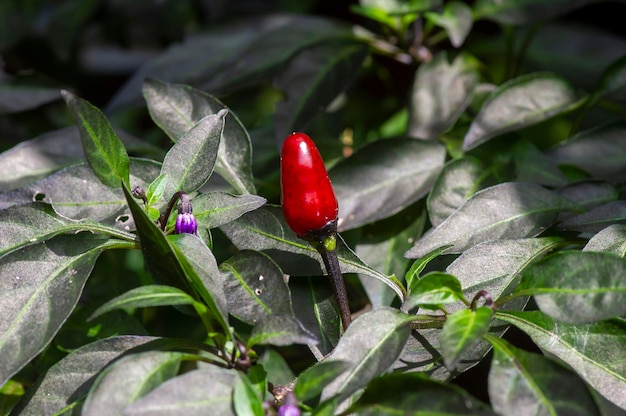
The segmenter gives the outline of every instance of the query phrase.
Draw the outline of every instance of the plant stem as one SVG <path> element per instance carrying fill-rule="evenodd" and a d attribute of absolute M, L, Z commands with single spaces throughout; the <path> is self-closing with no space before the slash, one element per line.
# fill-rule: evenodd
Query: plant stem
<path fill-rule="evenodd" d="M 339 306 L 344 332 L 351 323 L 351 315 L 346 290 L 337 255 L 336 249 L 329 250 L 325 244 L 315 244 L 316 248 L 320 254 L 324 262 L 326 269 L 334 288 L 335 296 Z"/>

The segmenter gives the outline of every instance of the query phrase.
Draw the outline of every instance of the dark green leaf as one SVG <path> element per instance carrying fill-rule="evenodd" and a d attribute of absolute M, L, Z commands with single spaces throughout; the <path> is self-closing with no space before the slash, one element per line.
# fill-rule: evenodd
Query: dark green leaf
<path fill-rule="evenodd" d="M 495 137 L 511 131 L 515 131 L 542 121 L 572 109 L 575 102 L 576 96 L 571 86 L 564 80 L 553 75 L 545 73 L 535 73 L 522 76 L 504 83 L 495 90 L 484 103 L 464 139 L 463 150 L 470 150 Z"/>
<path fill-rule="evenodd" d="M 549 187 L 558 187 L 566 185 L 568 181 L 565 175 L 557 168 L 556 164 L 532 143 L 528 141 L 522 141 L 517 143 L 513 150 L 513 155 L 516 168 L 516 176 L 515 181 L 520 182 L 530 182 Z"/>
<path fill-rule="evenodd" d="M 495 415 L 488 406 L 453 384 L 444 384 L 431 380 L 419 373 L 394 373 L 374 379 L 370 382 L 362 396 L 349 408 L 349 413 L 367 416 L 415 415 L 484 416 L 491 416 Z"/>
<path fill-rule="evenodd" d="M 565 362 L 599 393 L 607 399 L 624 409 L 626 408 L 626 397 L 623 393 L 626 385 L 626 370 L 624 366 L 624 361 L 616 358 L 623 356 L 626 339 L 626 321 L 622 319 L 612 319 L 592 324 L 576 325 L 555 322 L 549 317 L 537 311 L 533 312 L 505 312 L 501 311 L 496 314 L 497 319 L 513 324 L 530 336 L 533 341 L 545 352 Z"/>
<path fill-rule="evenodd" d="M 434 228 L 439 225 L 457 209 L 465 203 L 467 199 L 484 186 L 485 177 L 483 164 L 478 159 L 470 157 L 452 160 L 446 164 L 438 176 L 433 186 L 432 190 L 428 195 L 427 202 L 429 217 Z"/>
<path fill-rule="evenodd" d="M 339 376 L 350 367 L 350 364 L 341 361 L 333 360 L 331 361 L 322 361 L 302 372 L 298 377 L 293 391 L 299 401 L 306 402 L 320 395 L 325 386 Z"/>
<path fill-rule="evenodd" d="M 445 158 L 445 149 L 442 145 L 413 139 L 402 138 L 380 140 L 360 149 L 352 156 L 339 162 L 328 172 L 339 203 L 339 215 L 338 226 L 340 230 L 351 229 L 393 215 L 426 195 L 433 185 L 436 176 L 442 168 Z"/>
<path fill-rule="evenodd" d="M 416 259 L 410 268 L 405 275 L 405 279 L 407 283 L 407 287 L 411 287 L 418 278 L 419 280 L 419 276 L 428 264 L 431 261 L 437 257 L 450 246 L 442 246 L 428 253 L 424 256 Z"/>
<path fill-rule="evenodd" d="M 274 122 L 277 136 L 281 141 L 289 134 L 295 131 L 303 131 L 314 117 L 332 103 L 335 98 L 348 88 L 360 70 L 369 51 L 362 44 L 350 43 L 323 43 L 303 50 L 291 59 L 279 76 L 274 81 L 274 86 L 286 96 L 286 101 L 277 103 L 274 115 Z"/>
<path fill-rule="evenodd" d="M 472 27 L 473 21 L 472 10 L 467 4 L 456 1 L 447 2 L 441 14 L 429 12 L 425 13 L 425 17 L 430 21 L 446 30 L 450 39 L 451 44 L 457 48 L 463 44 Z"/>
<path fill-rule="evenodd" d="M 252 347 L 257 344 L 281 346 L 286 346 L 294 344 L 315 344 L 319 341 L 308 331 L 291 315 L 267 315 L 259 320 L 252 330 L 252 333 L 247 343 L 248 347 Z"/>
<path fill-rule="evenodd" d="M 46 178 L 26 187 L 13 191 L 0 194 L 0 208 L 4 209 L 11 206 L 39 201 L 51 204 L 56 212 L 62 216 L 77 220 L 87 219 L 126 231 L 133 230 L 135 226 L 121 188 L 111 188 L 101 183 L 86 162 L 66 168 Z M 160 164 L 146 159 L 131 159 L 131 183 L 136 186 L 146 187 L 159 174 Z"/>
<path fill-rule="evenodd" d="M 0 114 L 5 114 L 19 112 L 36 108 L 42 105 L 56 100 L 60 98 L 59 90 L 55 88 L 50 88 L 35 86 L 18 85 L 5 82 L 0 84 Z"/>
<path fill-rule="evenodd" d="M 487 18 L 503 24 L 522 24 L 533 23 L 539 20 L 547 20 L 567 13 L 588 4 L 597 2 L 600 0 L 502 0 L 478 0 L 474 7 L 474 14 L 475 18 Z"/>
<path fill-rule="evenodd" d="M 185 85 L 177 84 L 171 84 L 149 78 L 143 85 L 143 93 L 148 105 L 148 109 L 155 123 L 165 131 L 171 139 L 175 142 L 203 118 L 227 108 L 223 103 L 213 96 Z M 251 194 L 255 192 L 251 169 L 251 149 L 250 138 L 244 126 L 233 112 L 229 110 L 224 119 L 224 126 L 218 150 L 215 170 L 238 192 Z"/>
<path fill-rule="evenodd" d="M 570 323 L 588 323 L 612 317 L 624 316 L 626 312 L 626 261 L 612 254 L 574 251 L 564 251 L 552 255 L 526 269 L 516 294 L 533 295 L 541 311 L 559 321 Z"/>
<path fill-rule="evenodd" d="M 328 357 L 328 361 L 345 361 L 349 367 L 345 372 L 337 377 L 323 389 L 321 399 L 325 400 L 338 395 L 341 402 L 363 387 L 372 379 L 386 372 L 393 364 L 402 351 L 410 332 L 410 327 L 409 323 L 412 317 L 392 308 L 381 308 L 366 313 L 353 321 L 341 338 L 333 353 Z"/>
<path fill-rule="evenodd" d="M 416 73 L 416 77 L 412 88 L 408 135 L 428 140 L 433 140 L 454 125 L 458 118 L 470 103 L 474 89 L 479 79 L 476 60 L 471 56 L 463 54 L 457 56 L 453 62 L 449 64 L 446 52 L 439 52 L 430 62 L 420 66 Z"/>
<path fill-rule="evenodd" d="M 200 188 L 211 176 L 217 157 L 219 144 L 224 126 L 224 119 L 227 110 L 222 110 L 215 115 L 206 116 L 185 133 L 181 137 L 168 152 L 163 162 L 161 173 L 167 175 L 167 180 L 165 186 L 165 194 L 167 198 L 179 191 L 190 193 Z"/>
<path fill-rule="evenodd" d="M 514 347 L 502 339 L 489 336 L 488 339 L 494 347 L 494 355 L 490 368 L 488 383 L 490 399 L 495 411 L 499 414 L 514 414 L 522 416 L 544 414 L 555 414 L 589 416 L 600 415 L 592 395 L 584 382 L 572 372 L 560 364 L 539 354 L 530 353 Z"/>
<path fill-rule="evenodd" d="M 407 310 L 414 308 L 416 306 L 435 306 L 445 304 L 453 303 L 464 298 L 460 282 L 458 281 L 456 277 L 450 274 L 439 272 L 431 272 L 420 278 L 412 280 L 412 285 L 408 286 L 408 297 L 403 306 Z"/>
<path fill-rule="evenodd" d="M 213 318 L 219 322 L 223 330 L 229 333 L 228 318 L 228 306 L 224 289 L 224 279 L 218 267 L 216 259 L 210 249 L 198 238 L 190 234 L 171 235 L 168 239 L 171 245 L 173 252 L 186 275 L 187 281 L 208 307 L 213 314 Z"/>
<path fill-rule="evenodd" d="M 581 207 L 579 212 L 592 209 L 608 202 L 614 201 L 619 198 L 620 192 L 616 186 L 610 183 L 596 180 L 582 180 L 563 187 L 557 191 L 560 195 L 574 202 Z M 560 217 L 568 218 L 574 215 L 573 213 L 562 213 Z"/>
<path fill-rule="evenodd" d="M 339 340 L 341 328 L 341 324 L 338 306 L 334 294 L 329 281 L 314 277 L 291 277 L 289 283 L 292 298 L 291 303 L 298 306 L 294 309 L 295 318 L 320 342 L 314 346 L 322 357 L 333 351 Z"/>
<path fill-rule="evenodd" d="M 104 184 L 110 187 L 120 187 L 120 181 L 129 186 L 129 158 L 124 146 L 101 111 L 87 101 L 65 90 L 61 92 L 69 108 L 79 129 L 85 155 L 93 171 Z"/>
<path fill-rule="evenodd" d="M 233 243 L 240 249 L 263 251 L 275 260 L 285 273 L 296 276 L 324 274 L 324 266 L 321 258 L 315 249 L 303 240 L 298 238 L 286 223 L 279 207 L 267 205 L 247 213 L 238 219 L 219 227 Z M 404 298 L 403 287 L 394 276 L 387 276 L 365 265 L 345 243 L 340 236 L 337 240 L 337 251 L 342 273 L 361 273 L 377 279 L 388 285 L 402 299 Z"/>
<path fill-rule="evenodd" d="M 177 374 L 181 363 L 182 355 L 175 352 L 149 351 L 129 355 L 122 358 L 101 372 L 92 386 L 82 407 L 81 414 L 87 416 L 110 414 L 120 414 L 130 404 L 134 402 Z"/>
<path fill-rule="evenodd" d="M 155 339 L 151 337 L 135 336 L 116 336 L 91 343 L 75 350 L 52 366 L 30 389 L 14 410 L 14 414 L 58 414 L 79 406 L 79 400 L 83 400 L 96 377 L 104 368 L 129 350 L 147 343 Z"/>
<path fill-rule="evenodd" d="M 559 213 L 572 208 L 572 203 L 553 192 L 535 184 L 508 182 L 493 186 L 478 192 L 442 223 L 437 227 L 431 230 L 415 243 L 414 247 L 405 254 L 409 258 L 419 258 L 435 248 L 448 244 L 454 244 L 444 253 L 459 253 L 481 242 L 505 239 L 515 239 L 535 236 L 554 223 Z"/>
<path fill-rule="evenodd" d="M 205 416 L 211 414 L 223 416 L 236 416 L 232 404 L 232 394 L 238 379 L 237 371 L 213 366 L 204 366 L 200 369 L 191 371 L 167 381 L 123 410 L 123 414 L 129 416 L 149 415 L 161 416 L 180 414 L 187 416 Z"/>
<path fill-rule="evenodd" d="M 156 78 L 164 81 L 187 83 L 201 90 L 211 91 L 215 93 L 236 90 L 269 78 L 292 56 L 298 51 L 315 44 L 329 40 L 351 38 L 350 27 L 333 21 L 317 17 L 294 14 L 258 14 L 253 17 L 246 17 L 231 21 L 225 26 L 218 26 L 211 30 L 195 36 L 188 37 L 185 41 L 170 47 L 156 58 L 143 65 L 109 103 L 109 111 L 140 103 L 140 91 L 145 78 Z"/>
<path fill-rule="evenodd" d="M 0 235 L 0 257 L 10 252 L 32 244 L 44 241 L 56 235 L 73 232 L 86 231 L 105 234 L 129 241 L 135 241 L 135 235 L 90 221 L 75 221 L 58 215 L 49 204 L 38 202 L 28 204 L 15 206 L 0 211 L 0 221 L 3 231 Z"/>
<path fill-rule="evenodd" d="M 440 346 L 445 365 L 450 370 L 454 369 L 465 353 L 484 335 L 488 333 L 490 324 L 493 316 L 493 310 L 488 307 L 480 307 L 475 310 L 463 309 L 457 311 L 447 317 L 442 329 L 440 337 L 441 337 Z"/>
<path fill-rule="evenodd" d="M 112 310 L 128 308 L 138 308 L 177 305 L 191 305 L 195 301 L 192 297 L 178 289 L 172 287 L 161 285 L 148 285 L 133 289 L 109 301 L 94 311 L 90 316 L 89 320 L 93 319 Z"/>
<path fill-rule="evenodd" d="M 210 229 L 221 226 L 235 220 L 245 213 L 251 211 L 260 207 L 266 203 L 266 199 L 256 195 L 233 195 L 223 192 L 216 191 L 207 193 L 200 194 L 191 201 L 193 205 L 193 211 L 199 225 Z"/>
<path fill-rule="evenodd" d="M 245 322 L 253 324 L 269 315 L 293 315 L 289 290 L 285 282 L 282 271 L 270 257 L 258 251 L 244 250 L 239 252 L 234 256 L 220 265 L 220 269 L 223 274 L 224 284 L 224 289 L 230 313 Z"/>
<path fill-rule="evenodd" d="M 0 259 L 0 317 L 0 358 L 0 386 L 42 350 L 46 347 L 73 310 L 79 299 L 86 281 L 90 274 L 95 262 L 102 250 L 119 244 L 120 242 L 87 233 L 75 235 L 62 236 L 24 248 L 6 255 Z"/>
<path fill-rule="evenodd" d="M 620 120 L 593 128 L 580 133 L 567 141 L 545 152 L 556 164 L 571 165 L 581 168 L 596 177 L 612 182 L 623 181 L 626 177 L 626 165 L 624 161 L 626 157 L 626 122 Z"/>
<path fill-rule="evenodd" d="M 599 99 L 604 98 L 622 101 L 626 98 L 626 56 L 622 56 L 621 58 L 614 62 L 606 69 L 593 93 L 591 100 L 592 103 Z"/>
<path fill-rule="evenodd" d="M 626 201 L 613 201 L 592 209 L 591 211 L 572 217 L 560 223 L 559 228 L 567 230 L 573 230 L 586 233 L 596 233 L 610 225 L 617 224 L 626 224 Z"/>
<path fill-rule="evenodd" d="M 583 251 L 604 252 L 611 253 L 623 258 L 626 256 L 626 225 L 616 224 L 605 228 L 590 239 L 583 249 Z"/>

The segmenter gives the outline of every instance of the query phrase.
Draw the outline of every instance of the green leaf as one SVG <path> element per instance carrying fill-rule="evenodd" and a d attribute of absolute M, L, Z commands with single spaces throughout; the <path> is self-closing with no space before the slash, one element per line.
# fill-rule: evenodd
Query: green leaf
<path fill-rule="evenodd" d="M 259 344 L 265 345 L 286 346 L 294 344 L 315 344 L 319 341 L 308 331 L 291 315 L 266 315 L 257 322 L 253 329 L 250 337 L 247 343 L 248 349 Z"/>
<path fill-rule="evenodd" d="M 415 75 L 415 80 L 412 87 L 411 96 L 408 135 L 428 140 L 434 140 L 440 135 L 454 125 L 457 120 L 470 103 L 474 89 L 478 83 L 479 79 L 476 59 L 466 54 L 462 54 L 456 57 L 452 63 L 449 63 L 446 51 L 436 54 L 430 62 L 420 65 Z"/>
<path fill-rule="evenodd" d="M 576 212 L 583 212 L 586 210 L 590 210 L 606 203 L 619 199 L 620 193 L 619 189 L 613 184 L 597 180 L 584 180 L 575 182 L 560 188 L 557 191 L 560 195 L 574 202 L 580 207 Z M 559 219 L 566 219 L 572 217 L 576 213 L 562 213 Z"/>
<path fill-rule="evenodd" d="M 263 408 L 263 400 L 257 393 L 252 384 L 246 375 L 242 373 L 238 373 L 239 377 L 235 383 L 232 400 L 234 409 L 237 416 L 262 416 L 265 414 Z"/>
<path fill-rule="evenodd" d="M 445 29 L 448 34 L 451 43 L 455 48 L 459 48 L 463 44 L 473 25 L 472 9 L 464 3 L 456 1 L 446 3 L 442 14 L 430 12 L 425 13 L 425 18 L 436 25 Z"/>
<path fill-rule="evenodd" d="M 438 176 L 431 191 L 428 195 L 427 200 L 428 212 L 431 223 L 434 227 L 438 226 L 456 210 L 460 207 L 476 192 L 484 187 L 484 183 L 486 178 L 484 166 L 480 160 L 472 157 L 466 157 L 464 158 L 452 160 L 446 164 Z"/>
<path fill-rule="evenodd" d="M 222 110 L 215 115 L 209 115 L 202 119 L 182 136 L 167 153 L 163 162 L 161 173 L 167 175 L 168 179 L 165 185 L 165 193 L 167 198 L 179 191 L 190 193 L 200 188 L 211 176 L 217 158 L 218 148 L 224 126 L 224 119 L 227 110 Z"/>
<path fill-rule="evenodd" d="M 445 384 L 434 381 L 419 373 L 393 373 L 372 380 L 367 386 L 362 396 L 349 408 L 348 413 L 366 416 L 419 415 L 491 416 L 495 415 L 489 407 L 452 383 Z"/>
<path fill-rule="evenodd" d="M 282 271 L 270 257 L 258 251 L 243 250 L 220 265 L 220 270 L 223 274 L 224 284 L 224 290 L 231 314 L 245 322 L 253 324 L 269 315 L 293 315 L 289 290 L 285 282 Z"/>
<path fill-rule="evenodd" d="M 315 346 L 322 357 L 329 354 L 335 347 L 340 339 L 341 323 L 337 302 L 329 281 L 313 277 L 295 277 L 290 279 L 289 286 L 291 293 L 291 304 L 297 306 L 294 310 L 295 317 L 302 325 L 306 329 L 319 341 Z"/>
<path fill-rule="evenodd" d="M 92 386 L 82 407 L 81 414 L 87 416 L 109 414 L 120 414 L 127 406 L 148 393 L 160 385 L 166 380 L 176 376 L 180 367 L 182 355 L 175 352 L 150 351 L 128 355 L 122 358 L 111 365 L 101 372 Z"/>
<path fill-rule="evenodd" d="M 320 395 L 325 386 L 339 376 L 350 367 L 350 364 L 341 361 L 334 360 L 330 361 L 322 361 L 302 372 L 298 377 L 293 392 L 300 402 L 306 402 L 315 398 Z"/>
<path fill-rule="evenodd" d="M 123 144 L 117 136 L 106 118 L 100 110 L 85 100 L 63 89 L 61 93 L 69 108 L 79 129 L 84 151 L 90 166 L 101 182 L 110 187 L 119 187 L 120 181 L 129 186 L 129 157 Z"/>
<path fill-rule="evenodd" d="M 237 191 L 244 194 L 254 194 L 255 190 L 251 168 L 251 147 L 250 138 L 244 126 L 234 113 L 227 108 L 223 103 L 213 96 L 204 92 L 185 85 L 168 83 L 148 78 L 143 84 L 143 93 L 153 120 L 175 142 L 203 118 L 209 115 L 218 113 L 224 109 L 229 110 L 224 119 L 224 127 L 219 145 L 215 167 L 216 172 L 221 176 Z"/>
<path fill-rule="evenodd" d="M 80 297 L 85 283 L 99 255 L 104 249 L 127 244 L 86 233 L 76 235 L 60 236 L 19 250 L 6 255 L 0 259 L 0 314 L 3 318 L 0 323 L 0 386 L 46 347 L 72 312 Z"/>
<path fill-rule="evenodd" d="M 134 416 L 152 414 L 170 415 L 174 414 L 197 415 L 206 415 L 213 414 L 223 416 L 236 416 L 232 402 L 232 395 L 239 376 L 235 370 L 216 367 L 208 364 L 199 369 L 188 372 L 165 382 L 135 402 L 123 409 L 123 415 Z"/>
<path fill-rule="evenodd" d="M 0 257 L 8 253 L 32 244 L 42 242 L 59 234 L 83 231 L 105 234 L 132 242 L 137 238 L 132 234 L 113 228 L 89 221 L 77 221 L 68 219 L 57 214 L 50 205 L 39 202 L 34 202 L 29 204 L 14 206 L 0 211 L 0 223 L 4 231 L 0 234 Z"/>
<path fill-rule="evenodd" d="M 241 250 L 246 249 L 262 251 L 269 255 L 280 267 L 285 273 L 295 276 L 324 274 L 324 263 L 315 249 L 303 240 L 298 238 L 285 222 L 280 207 L 267 205 L 247 213 L 238 219 L 220 227 L 226 236 Z M 400 298 L 404 298 L 404 289 L 394 276 L 387 276 L 369 267 L 361 261 L 345 243 L 342 238 L 338 236 L 337 243 L 337 252 L 342 273 L 360 273 L 377 279 L 388 285 Z"/>
<path fill-rule="evenodd" d="M 135 228 L 121 188 L 110 188 L 99 181 L 86 162 L 68 167 L 26 187 L 0 194 L 0 208 L 4 209 L 14 205 L 31 203 L 35 200 L 50 203 L 59 215 L 76 220 L 86 219 L 125 231 L 129 231 Z M 160 164 L 146 159 L 131 159 L 131 183 L 136 186 L 146 187 L 159 174 Z"/>
<path fill-rule="evenodd" d="M 412 285 L 408 287 L 408 297 L 402 307 L 408 310 L 417 306 L 429 306 L 433 307 L 439 305 L 453 303 L 464 298 L 460 282 L 458 281 L 456 277 L 450 274 L 439 272 L 431 272 L 420 278 L 412 280 Z"/>
<path fill-rule="evenodd" d="M 455 245 L 443 253 L 459 253 L 479 243 L 488 241 L 534 237 L 553 224 L 560 212 L 573 208 L 573 204 L 559 195 L 536 184 L 526 183 L 506 182 L 487 188 L 476 193 L 442 223 L 425 234 L 405 255 L 410 258 L 419 258 L 435 248 L 448 244 Z"/>
<path fill-rule="evenodd" d="M 321 396 L 322 401 L 338 395 L 340 403 L 362 388 L 372 379 L 386 372 L 393 364 L 402 351 L 409 335 L 411 316 L 392 308 L 381 308 L 366 313 L 353 321 L 341 338 L 333 353 L 328 357 L 328 361 L 335 361 L 346 362 L 349 368 L 325 387 Z"/>
<path fill-rule="evenodd" d="M 622 357 L 626 340 L 626 321 L 622 319 L 612 319 L 591 324 L 577 325 L 556 322 L 546 315 L 538 311 L 530 312 L 507 312 L 501 311 L 496 314 L 497 319 L 514 325 L 530 336 L 534 343 L 545 352 L 563 361 L 578 374 L 591 386 L 604 397 L 623 409 L 626 408 L 626 397 L 623 393 L 626 382 L 626 371 L 624 367 L 624 361 L 614 357 Z"/>
<path fill-rule="evenodd" d="M 339 215 L 338 226 L 339 230 L 351 229 L 393 215 L 426 195 L 432 186 L 445 161 L 445 149 L 442 145 L 413 139 L 400 138 L 380 140 L 358 150 L 354 155 L 339 162 L 328 172 L 339 204 Z"/>
<path fill-rule="evenodd" d="M 493 91 L 483 104 L 464 139 L 463 150 L 468 151 L 497 136 L 533 125 L 559 114 L 563 113 L 572 109 L 576 99 L 575 93 L 571 86 L 564 80 L 548 73 L 532 73 L 513 79 L 503 84 Z"/>
<path fill-rule="evenodd" d="M 146 192 L 147 204 L 149 206 L 156 205 L 164 195 L 168 178 L 166 173 L 162 173 L 151 182 Z"/>
<path fill-rule="evenodd" d="M 475 19 L 481 19 L 486 18 L 504 24 L 529 24 L 538 21 L 551 19 L 562 15 L 588 4 L 598 2 L 598 0 L 510 0 L 478 0 L 474 7 L 474 15 Z"/>
<path fill-rule="evenodd" d="M 367 48 L 361 43 L 324 43 L 304 49 L 292 58 L 280 74 L 274 81 L 274 86 L 286 96 L 286 100 L 276 104 L 276 110 L 274 114 L 274 122 L 277 136 L 281 141 L 289 134 L 295 131 L 303 131 L 309 123 L 319 112 L 327 107 L 343 92 L 349 87 L 362 67 L 364 61 L 368 54 Z"/>
<path fill-rule="evenodd" d="M 556 253 L 531 266 L 526 270 L 515 295 L 534 295 L 535 300 L 541 311 L 561 322 L 572 323 L 587 323 L 609 318 L 626 315 L 626 261 L 612 254 L 574 251 L 565 251 Z"/>
<path fill-rule="evenodd" d="M 204 302 L 212 313 L 213 317 L 228 335 L 230 332 L 228 322 L 228 306 L 224 289 L 224 279 L 218 267 L 216 259 L 210 249 L 198 238 L 190 234 L 171 235 L 168 239 L 171 245 L 172 250 L 183 270 L 189 283 L 193 289 L 200 297 Z"/>
<path fill-rule="evenodd" d="M 519 284 L 523 272 L 531 264 L 559 246 L 563 242 L 559 238 L 553 237 L 510 240 L 504 240 L 482 243 L 467 250 L 456 259 L 446 268 L 446 272 L 455 276 L 460 282 L 466 297 L 471 299 L 478 291 L 485 290 L 495 301 L 511 293 Z M 506 304 L 506 308 L 520 308 L 526 303 L 524 299 L 522 303 Z M 466 306 L 460 302 L 455 306 L 459 308 Z M 447 310 L 457 310 L 453 307 Z"/>
<path fill-rule="evenodd" d="M 178 305 L 193 305 L 194 299 L 186 293 L 178 289 L 169 286 L 159 285 L 148 285 L 133 289 L 107 302 L 95 310 L 88 319 L 91 320 L 103 314 L 116 309 L 137 308 Z"/>
<path fill-rule="evenodd" d="M 440 247 L 415 260 L 405 275 L 405 279 L 407 283 L 407 287 L 411 287 L 414 283 L 418 279 L 420 274 L 431 261 L 436 258 L 444 251 L 450 247 L 450 245 Z"/>
<path fill-rule="evenodd" d="M 583 249 L 583 251 L 604 252 L 611 253 L 623 258 L 626 257 L 626 225 L 619 224 L 615 224 L 605 228 L 590 239 Z"/>
<path fill-rule="evenodd" d="M 564 174 L 559 170 L 554 162 L 534 145 L 532 142 L 524 140 L 517 143 L 513 149 L 513 156 L 516 167 L 516 176 L 515 181 L 520 182 L 530 182 L 549 187 L 561 187 L 567 184 L 568 180 Z"/>
<path fill-rule="evenodd" d="M 211 229 L 221 226 L 235 220 L 245 213 L 257 209 L 266 203 L 266 199 L 260 196 L 247 194 L 243 195 L 233 195 L 223 192 L 216 191 L 214 192 L 204 193 L 200 194 L 191 201 L 193 205 L 193 211 L 199 226 Z"/>
<path fill-rule="evenodd" d="M 103 369 L 128 351 L 157 339 L 152 337 L 138 336 L 117 336 L 93 342 L 75 350 L 48 369 L 27 392 L 13 412 L 17 414 L 59 414 L 79 408 L 96 377 Z"/>
<path fill-rule="evenodd" d="M 463 354 L 468 350 L 483 336 L 488 333 L 490 324 L 493 316 L 493 310 L 488 307 L 480 307 L 475 310 L 463 309 L 457 311 L 447 317 L 442 329 L 440 336 L 440 346 L 445 365 L 450 370 L 454 369 L 459 361 L 463 358 Z"/>
<path fill-rule="evenodd" d="M 189 294 L 197 294 L 205 303 L 226 334 L 230 334 L 229 326 L 226 319 L 226 303 L 223 291 L 222 283 L 215 259 L 212 253 L 198 237 L 188 234 L 183 234 L 172 236 L 172 243 L 159 228 L 151 221 L 132 196 L 124 186 L 124 193 L 136 223 L 142 249 L 147 266 L 157 283 L 176 287 Z"/>
<path fill-rule="evenodd" d="M 590 104 L 595 102 L 601 98 L 617 100 L 623 102 L 626 97 L 626 56 L 623 56 L 611 64 L 604 72 L 599 82 L 590 99 Z"/>
<path fill-rule="evenodd" d="M 514 414 L 522 416 L 542 414 L 593 415 L 600 415 L 593 397 L 585 383 L 572 372 L 560 364 L 539 354 L 531 353 L 518 349 L 501 339 L 491 336 L 487 336 L 494 348 L 494 355 L 491 363 L 488 380 L 489 396 L 495 411 L 499 414 Z"/>
<path fill-rule="evenodd" d="M 573 165 L 582 169 L 594 176 L 612 182 L 619 182 L 626 179 L 626 167 L 623 162 L 626 158 L 626 122 L 620 120 L 598 126 L 582 132 L 566 141 L 546 151 L 547 155 L 558 165 Z"/>
<path fill-rule="evenodd" d="M 600 231 L 608 226 L 615 224 L 626 224 L 626 201 L 612 201 L 581 214 L 570 218 L 560 223 L 559 228 L 567 230 L 573 230 L 585 233 L 595 233 Z"/>

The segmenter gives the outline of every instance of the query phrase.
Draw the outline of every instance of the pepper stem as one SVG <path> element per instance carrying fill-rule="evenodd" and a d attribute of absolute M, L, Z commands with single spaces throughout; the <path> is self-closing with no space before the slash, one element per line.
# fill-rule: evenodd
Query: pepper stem
<path fill-rule="evenodd" d="M 326 244 L 326 238 L 324 242 L 316 247 L 324 262 L 326 269 L 334 288 L 335 296 L 339 306 L 343 328 L 344 332 L 351 323 L 351 315 L 344 280 L 341 272 L 336 250 L 335 248 L 329 249 L 332 244 Z M 328 239 L 332 238 L 334 242 L 335 237 L 334 235 L 327 238 Z"/>

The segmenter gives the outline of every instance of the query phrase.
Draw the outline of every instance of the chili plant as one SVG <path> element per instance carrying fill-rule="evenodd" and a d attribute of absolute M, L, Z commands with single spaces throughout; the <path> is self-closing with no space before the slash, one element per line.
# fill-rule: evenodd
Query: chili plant
<path fill-rule="evenodd" d="M 1 8 L 6 30 L 0 32 L 0 49 L 6 62 L 0 99 L 1 125 L 22 141 L 0 154 L 0 406 L 3 414 L 165 414 L 272 415 L 423 414 L 623 414 L 626 410 L 626 230 L 625 219 L 626 150 L 624 37 L 593 26 L 586 18 L 596 12 L 625 11 L 620 5 L 581 1 L 391 1 L 363 0 L 330 11 L 314 1 L 260 14 L 251 4 L 151 2 L 142 15 L 128 2 L 67 2 L 55 9 L 35 0 L 27 9 L 11 2 Z M 127 65 L 109 64 L 110 50 L 125 54 Z M 293 152 L 304 145 L 308 162 Z"/>

